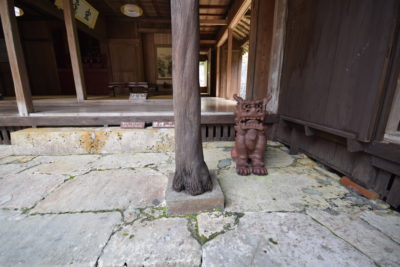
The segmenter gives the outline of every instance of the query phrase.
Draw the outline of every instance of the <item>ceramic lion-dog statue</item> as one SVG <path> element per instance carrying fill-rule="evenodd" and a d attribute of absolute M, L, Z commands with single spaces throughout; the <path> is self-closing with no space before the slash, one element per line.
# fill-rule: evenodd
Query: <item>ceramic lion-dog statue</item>
<path fill-rule="evenodd" d="M 248 175 L 252 173 L 256 175 L 267 175 L 269 171 L 265 168 L 264 155 L 267 139 L 267 129 L 265 122 L 267 114 L 266 107 L 271 98 L 270 95 L 262 99 L 253 101 L 245 100 L 235 94 L 234 98 L 237 102 L 235 114 L 235 129 L 236 133 L 235 144 L 232 153 L 232 157 L 236 159 L 236 170 L 239 175 Z"/>

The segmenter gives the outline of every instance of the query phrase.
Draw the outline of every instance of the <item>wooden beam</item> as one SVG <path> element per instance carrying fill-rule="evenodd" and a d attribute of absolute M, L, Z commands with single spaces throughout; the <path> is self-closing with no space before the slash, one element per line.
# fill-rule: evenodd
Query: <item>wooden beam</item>
<path fill-rule="evenodd" d="M 212 45 L 216 44 L 216 40 L 200 40 L 200 44 L 207 45 Z"/>
<path fill-rule="evenodd" d="M 237 0 L 231 9 L 228 14 L 228 25 L 219 31 L 217 39 L 218 40 L 217 45 L 222 45 L 226 40 L 228 36 L 227 32 L 229 28 L 233 28 L 240 20 L 242 16 L 244 16 L 247 11 L 250 7 L 251 3 L 251 0 Z"/>
<path fill-rule="evenodd" d="M 175 122 L 175 159 L 176 169 L 172 186 L 174 190 L 179 192 L 183 190 L 192 195 L 198 195 L 213 189 L 211 179 L 208 168 L 204 160 L 201 136 L 201 128 L 199 80 L 199 19 L 198 14 L 199 0 L 171 0 L 172 31 L 173 81 L 173 102 Z"/>
<path fill-rule="evenodd" d="M 200 16 L 216 17 L 225 17 L 225 14 L 216 14 L 204 13 L 200 12 L 199 15 Z"/>
<path fill-rule="evenodd" d="M 14 0 L 0 0 L 0 14 L 7 50 L 15 91 L 18 109 L 20 116 L 27 116 L 34 111 L 31 95 L 28 76 L 21 43 L 19 35 L 19 31 L 14 12 Z"/>
<path fill-rule="evenodd" d="M 232 58 L 233 54 L 232 50 L 233 40 L 233 31 L 230 27 L 228 30 L 228 41 L 227 60 L 227 67 L 226 80 L 227 78 L 226 85 L 226 92 L 228 92 L 229 91 L 231 87 L 232 73 Z M 229 99 L 233 96 L 225 96 L 228 97 Z"/>
<path fill-rule="evenodd" d="M 200 4 L 199 9 L 224 9 L 228 8 L 228 5 L 201 5 Z"/>
<path fill-rule="evenodd" d="M 171 33 L 171 29 L 165 28 L 138 28 L 138 32 L 141 33 Z"/>
<path fill-rule="evenodd" d="M 78 102 L 84 101 L 86 98 L 86 89 L 82 65 L 80 50 L 77 33 L 76 27 L 76 23 L 72 6 L 72 0 L 63 0 L 64 19 L 66 27 L 68 43 L 72 67 L 76 93 Z"/>
<path fill-rule="evenodd" d="M 206 19 L 204 20 L 200 20 L 200 26 L 223 26 L 228 24 L 228 21 L 224 19 L 212 19 L 206 20 Z"/>

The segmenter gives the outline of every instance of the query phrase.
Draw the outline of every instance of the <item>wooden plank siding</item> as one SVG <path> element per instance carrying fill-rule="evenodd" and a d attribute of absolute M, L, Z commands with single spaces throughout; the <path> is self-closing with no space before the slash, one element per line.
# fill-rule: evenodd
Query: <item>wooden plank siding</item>
<path fill-rule="evenodd" d="M 394 0 L 380 2 L 371 0 L 365 1 L 358 0 L 346 1 L 295 0 L 288 2 L 288 16 L 285 52 L 282 75 L 281 92 L 279 113 L 291 117 L 356 134 L 358 139 L 362 141 L 370 141 L 381 101 L 382 82 L 385 78 L 386 57 L 395 23 L 398 10 L 399 2 Z"/>
<path fill-rule="evenodd" d="M 287 14 L 285 44 L 279 103 L 280 122 L 276 136 L 278 140 L 290 145 L 292 153 L 302 152 L 356 181 L 363 186 L 376 191 L 381 198 L 396 208 L 400 208 L 400 196 L 398 192 L 400 185 L 400 145 L 382 141 L 392 104 L 400 69 L 399 57 L 400 53 L 400 2 L 394 0 L 382 1 L 364 0 L 331 1 L 315 0 L 293 0 L 287 2 Z"/>

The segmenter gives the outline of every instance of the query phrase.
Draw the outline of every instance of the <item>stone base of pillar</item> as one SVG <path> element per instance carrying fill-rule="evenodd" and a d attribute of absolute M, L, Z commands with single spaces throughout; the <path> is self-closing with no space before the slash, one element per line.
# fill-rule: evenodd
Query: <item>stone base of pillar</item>
<path fill-rule="evenodd" d="M 169 176 L 168 186 L 165 194 L 167 209 L 167 215 L 170 216 L 185 215 L 194 214 L 202 211 L 218 209 L 224 209 L 224 196 L 222 192 L 221 188 L 214 174 L 211 172 L 210 174 L 212 178 L 213 186 L 213 190 L 210 192 L 206 192 L 200 195 L 194 196 L 190 195 L 183 191 L 181 192 L 177 192 L 172 189 L 172 183 L 174 175 L 172 172 Z"/>

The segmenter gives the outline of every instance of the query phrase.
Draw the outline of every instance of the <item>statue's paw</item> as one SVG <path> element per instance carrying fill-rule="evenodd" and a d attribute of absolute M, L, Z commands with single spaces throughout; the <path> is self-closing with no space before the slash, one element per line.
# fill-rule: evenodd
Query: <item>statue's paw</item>
<path fill-rule="evenodd" d="M 268 173 L 267 169 L 264 167 L 253 167 L 252 170 L 253 174 L 258 175 L 267 175 Z"/>
<path fill-rule="evenodd" d="M 252 172 L 251 171 L 248 167 L 238 167 L 236 168 L 237 174 L 238 174 L 243 176 L 248 175 Z"/>

